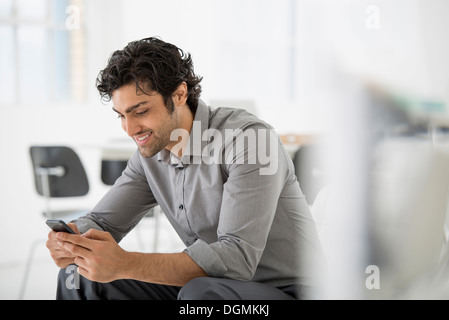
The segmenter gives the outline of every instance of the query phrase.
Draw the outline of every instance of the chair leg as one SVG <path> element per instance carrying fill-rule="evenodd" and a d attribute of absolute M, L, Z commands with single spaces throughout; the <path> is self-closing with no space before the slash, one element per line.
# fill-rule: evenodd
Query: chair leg
<path fill-rule="evenodd" d="M 154 222 L 153 241 L 153 253 L 157 252 L 159 235 L 159 212 L 160 208 L 159 207 L 155 207 L 151 210 L 153 210 L 153 214 L 152 218 Z M 146 249 L 145 246 L 145 242 L 141 233 L 141 228 L 142 226 L 138 224 L 136 227 L 136 234 L 140 249 L 144 253 Z"/>
<path fill-rule="evenodd" d="M 153 210 L 154 217 L 153 215 L 154 223 L 154 231 L 153 248 L 153 252 L 157 252 L 158 243 L 159 235 L 159 212 L 160 208 L 159 207 L 155 207 Z"/>
<path fill-rule="evenodd" d="M 39 240 L 35 240 L 31 246 L 27 261 L 25 267 L 25 269 L 21 287 L 19 294 L 19 300 L 23 300 L 25 295 L 26 287 L 31 269 L 33 257 L 36 249 L 38 245 L 42 244 L 42 239 L 37 239 Z"/>

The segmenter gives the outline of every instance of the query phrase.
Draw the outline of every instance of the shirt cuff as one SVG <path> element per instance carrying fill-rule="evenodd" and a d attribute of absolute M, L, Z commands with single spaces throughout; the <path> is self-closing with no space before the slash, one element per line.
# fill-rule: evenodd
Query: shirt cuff
<path fill-rule="evenodd" d="M 102 231 L 104 231 L 104 229 L 92 220 L 85 217 L 81 217 L 77 219 L 70 222 L 72 222 L 76 224 L 81 234 L 85 233 L 86 232 L 90 229 L 94 229 Z"/>
<path fill-rule="evenodd" d="M 228 270 L 227 268 L 219 256 L 205 241 L 199 239 L 190 246 L 184 250 L 194 261 L 197 264 L 211 277 L 223 277 Z"/>

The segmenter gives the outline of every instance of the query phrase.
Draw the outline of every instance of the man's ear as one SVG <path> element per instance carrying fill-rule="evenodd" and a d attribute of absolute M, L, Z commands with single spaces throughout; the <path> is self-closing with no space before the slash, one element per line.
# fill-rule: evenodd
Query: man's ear
<path fill-rule="evenodd" d="M 187 100 L 187 93 L 188 91 L 186 82 L 182 82 L 175 91 L 172 96 L 173 100 L 175 106 L 178 106 L 185 105 Z"/>

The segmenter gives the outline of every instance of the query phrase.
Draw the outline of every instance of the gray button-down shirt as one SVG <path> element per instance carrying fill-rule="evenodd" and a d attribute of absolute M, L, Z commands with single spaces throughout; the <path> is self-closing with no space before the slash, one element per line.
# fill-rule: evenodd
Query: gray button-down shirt
<path fill-rule="evenodd" d="M 209 276 L 258 281 L 275 286 L 295 284 L 314 285 L 315 260 L 321 257 L 321 248 L 312 217 L 295 175 L 292 161 L 272 127 L 244 110 L 227 108 L 212 109 L 200 101 L 186 148 L 181 159 L 165 149 L 150 158 L 145 158 L 137 151 L 130 159 L 122 175 L 90 213 L 76 221 L 81 233 L 93 228 L 109 231 L 118 242 L 130 231 L 151 208 L 158 204 L 186 246 L 185 251 Z"/>

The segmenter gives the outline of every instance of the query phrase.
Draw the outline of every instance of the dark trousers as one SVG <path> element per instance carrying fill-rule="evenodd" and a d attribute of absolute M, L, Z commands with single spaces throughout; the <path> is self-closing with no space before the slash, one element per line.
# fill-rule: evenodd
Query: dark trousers
<path fill-rule="evenodd" d="M 218 278 L 204 277 L 193 279 L 184 286 L 180 287 L 155 284 L 132 280 L 118 280 L 108 283 L 98 283 L 87 279 L 79 275 L 74 266 L 70 266 L 66 269 L 61 269 L 58 277 L 57 300 L 98 300 L 102 299 L 113 300 L 224 300 L 289 300 L 297 298 L 297 286 L 290 286 L 279 288 L 256 282 Z"/>

